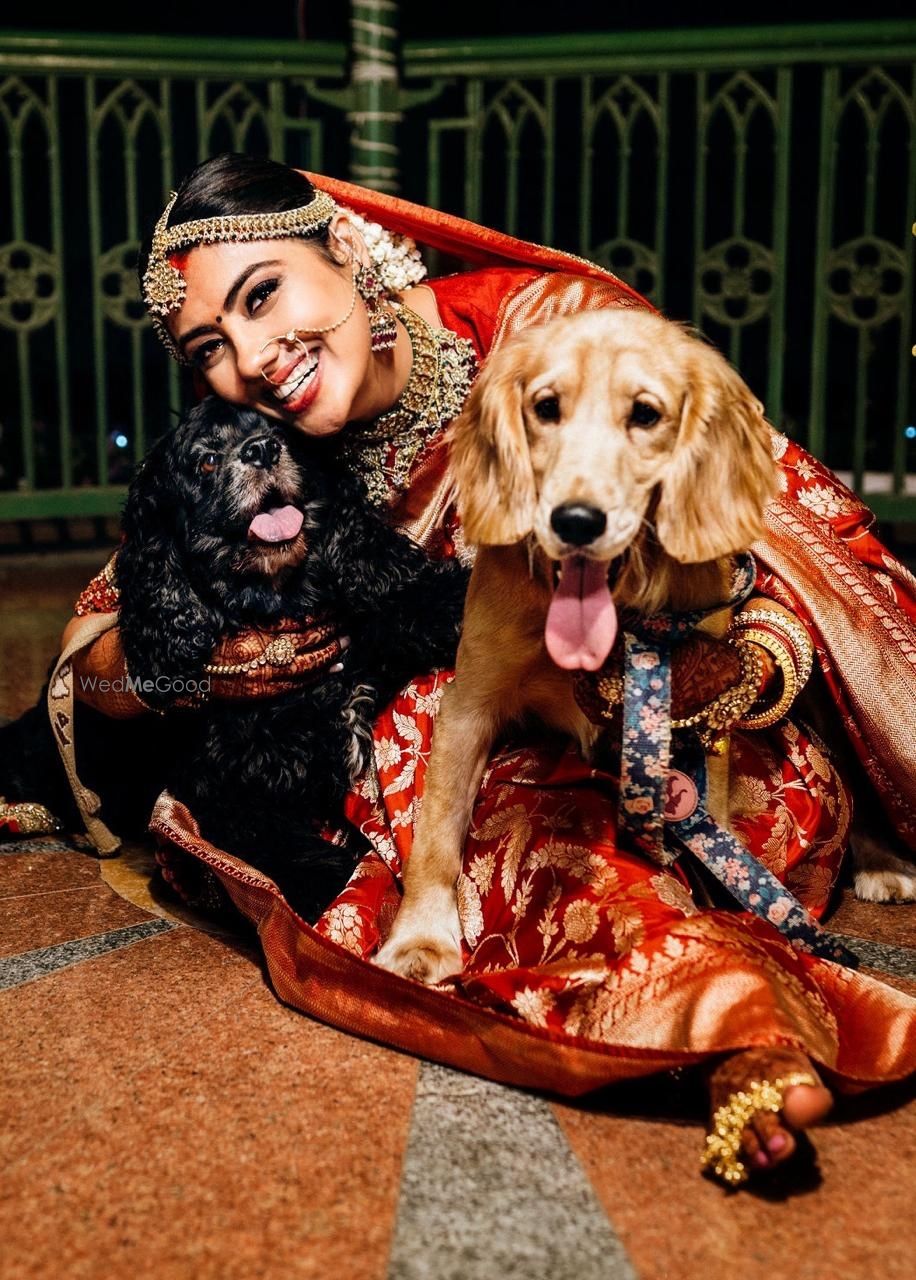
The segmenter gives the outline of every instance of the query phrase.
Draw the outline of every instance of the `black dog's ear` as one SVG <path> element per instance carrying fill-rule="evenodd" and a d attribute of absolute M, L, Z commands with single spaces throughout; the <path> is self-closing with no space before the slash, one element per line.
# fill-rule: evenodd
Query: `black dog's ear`
<path fill-rule="evenodd" d="M 199 679 L 223 627 L 220 615 L 200 599 L 190 582 L 181 555 L 186 523 L 186 499 L 182 496 L 171 433 L 153 446 L 132 480 L 122 517 L 123 543 L 116 557 L 115 576 L 120 596 L 119 629 L 131 678 L 158 681 L 161 687 L 150 697 L 145 690 L 142 697 L 156 705 L 165 705 L 182 692 L 170 693 L 169 681 Z"/>

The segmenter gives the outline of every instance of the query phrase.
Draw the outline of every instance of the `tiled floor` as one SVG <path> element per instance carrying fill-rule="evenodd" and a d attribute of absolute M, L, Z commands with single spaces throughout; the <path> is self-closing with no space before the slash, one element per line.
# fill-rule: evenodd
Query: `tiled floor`
<path fill-rule="evenodd" d="M 676 1090 L 655 1080 L 564 1104 L 435 1067 L 320 1025 L 280 1004 L 266 983 L 253 939 L 223 935 L 151 898 L 143 857 L 102 865 L 63 840 L 0 845 L 0 1026 L 4 1062 L 0 1126 L 0 1279 L 5 1280 L 191 1280 L 337 1276 L 363 1280 L 601 1280 L 868 1279 L 911 1275 L 916 1248 L 912 1194 L 916 1160 L 916 1103 L 911 1085 L 845 1102 L 816 1136 L 820 1173 L 778 1180 L 766 1191 L 729 1196 L 696 1172 L 704 1121 L 701 1097 L 689 1081 Z M 94 567 L 83 554 L 75 564 L 0 563 L 0 712 L 16 713 L 34 697 L 75 593 Z M 916 907 L 871 908 L 846 899 L 832 926 L 846 934 L 883 943 L 869 955 L 916 995 Z"/>

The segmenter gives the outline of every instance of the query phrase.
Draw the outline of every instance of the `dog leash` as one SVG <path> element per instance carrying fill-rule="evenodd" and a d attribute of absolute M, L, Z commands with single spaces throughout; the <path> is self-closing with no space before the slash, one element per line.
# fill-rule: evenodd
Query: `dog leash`
<path fill-rule="evenodd" d="M 860 961 L 836 936 L 824 931 L 801 903 L 733 834 L 718 824 L 707 810 L 707 773 L 705 752 L 695 731 L 671 728 L 671 648 L 688 634 L 706 614 L 742 604 L 752 592 L 756 576 L 753 558 L 747 554 L 736 561 L 730 599 L 710 609 L 680 614 L 658 614 L 646 620 L 629 621 L 625 633 L 622 758 L 618 816 L 619 827 L 642 852 L 661 865 L 670 866 L 685 850 L 693 854 L 744 908 L 776 927 L 795 948 L 856 969 Z"/>
<path fill-rule="evenodd" d="M 57 747 L 84 827 L 99 856 L 107 857 L 117 853 L 121 845 L 119 838 L 113 834 L 99 816 L 101 801 L 96 793 L 81 783 L 77 773 L 74 734 L 74 682 L 73 657 L 118 624 L 118 612 L 90 614 L 81 619 L 81 624 L 59 657 L 49 682 L 47 700 L 49 716 Z"/>

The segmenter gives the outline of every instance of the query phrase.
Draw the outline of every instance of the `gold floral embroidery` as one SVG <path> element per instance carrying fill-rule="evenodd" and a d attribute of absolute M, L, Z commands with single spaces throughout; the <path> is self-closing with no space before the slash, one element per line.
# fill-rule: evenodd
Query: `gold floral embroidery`
<path fill-rule="evenodd" d="M 457 883 L 457 905 L 463 935 L 471 947 L 475 947 L 484 929 L 484 920 L 480 896 L 472 880 L 468 876 L 461 874 Z"/>
<path fill-rule="evenodd" d="M 777 810 L 772 831 L 768 839 L 764 842 L 761 853 L 761 860 L 767 868 L 775 874 L 779 875 L 784 872 L 787 864 L 788 841 L 792 823 L 792 818 L 787 806 L 781 805 Z"/>
<path fill-rule="evenodd" d="M 533 850 L 525 861 L 526 868 L 554 867 L 567 871 L 601 895 L 610 892 L 619 882 L 619 873 L 609 866 L 602 856 L 586 846 L 551 841 L 539 849 Z"/>
<path fill-rule="evenodd" d="M 376 762 L 379 770 L 393 768 L 400 763 L 402 752 L 401 748 L 393 738 L 381 738 L 376 742 L 375 749 Z"/>
<path fill-rule="evenodd" d="M 531 826 L 525 806 L 520 804 L 498 812 L 470 832 L 473 839 L 482 841 L 507 839 L 503 860 L 501 882 L 504 897 L 508 902 L 515 888 L 522 857 L 532 833 Z"/>
<path fill-rule="evenodd" d="M 698 909 L 692 897 L 686 888 L 676 876 L 670 874 L 660 873 L 650 878 L 650 884 L 655 891 L 659 900 L 664 904 L 681 911 L 685 916 L 695 915 Z"/>
<path fill-rule="evenodd" d="M 414 795 L 409 804 L 406 808 L 396 811 L 391 818 L 391 825 L 392 829 L 401 828 L 411 826 L 416 822 L 422 803 L 422 797 Z"/>
<path fill-rule="evenodd" d="M 621 956 L 642 944 L 645 937 L 645 927 L 642 915 L 637 908 L 620 905 L 609 905 L 606 909 L 608 919 L 612 928 L 614 944 L 617 954 Z"/>
<path fill-rule="evenodd" d="M 730 800 L 733 814 L 748 818 L 767 811 L 769 804 L 769 789 L 763 780 L 755 776 L 744 774 L 737 774 L 732 780 L 730 790 Z"/>
<path fill-rule="evenodd" d="M 816 484 L 798 491 L 797 500 L 802 506 L 825 519 L 854 514 L 861 509 L 861 503 L 851 497 L 847 497 L 840 491 L 822 484 Z"/>
<path fill-rule="evenodd" d="M 551 943 L 559 931 L 559 925 L 554 914 L 557 903 L 561 895 L 561 889 L 555 884 L 548 893 L 544 911 L 537 923 L 537 930 L 542 938 L 542 962 L 548 955 Z"/>
<path fill-rule="evenodd" d="M 486 854 L 475 857 L 468 868 L 468 873 L 476 885 L 481 895 L 489 893 L 492 884 L 496 863 L 496 854 L 491 852 Z"/>
<path fill-rule="evenodd" d="M 779 461 L 784 455 L 788 447 L 789 442 L 788 437 L 772 428 L 771 433 L 771 440 L 772 456 L 775 461 Z"/>
<path fill-rule="evenodd" d="M 787 886 L 795 893 L 810 901 L 825 902 L 833 889 L 834 870 L 829 866 L 805 863 L 789 872 L 786 878 Z"/>
<path fill-rule="evenodd" d="M 555 1002 L 553 994 L 549 990 L 543 989 L 534 989 L 526 987 L 512 999 L 511 1005 L 524 1020 L 535 1026 L 546 1027 L 549 1014 L 553 1011 Z"/>
<path fill-rule="evenodd" d="M 393 714 L 394 726 L 398 733 L 405 741 L 407 745 L 408 757 L 403 769 L 396 779 L 389 783 L 382 793 L 384 797 L 405 791 L 412 785 L 420 755 L 423 740 L 423 736 L 415 721 L 396 711 Z"/>
<path fill-rule="evenodd" d="M 573 943 L 583 943 L 589 940 L 597 930 L 599 919 L 597 909 L 594 904 L 586 900 L 573 901 L 567 908 L 563 917 L 563 925 L 566 938 Z"/>
<path fill-rule="evenodd" d="M 327 935 L 332 941 L 357 954 L 361 954 L 363 950 L 362 939 L 362 921 L 358 907 L 351 903 L 340 903 L 331 908 L 323 917 L 323 921 Z"/>
<path fill-rule="evenodd" d="M 428 694 L 422 695 L 418 693 L 415 699 L 416 714 L 425 714 L 435 718 L 438 713 L 442 697 L 447 686 L 452 681 L 445 681 L 438 684 L 436 688 Z"/>

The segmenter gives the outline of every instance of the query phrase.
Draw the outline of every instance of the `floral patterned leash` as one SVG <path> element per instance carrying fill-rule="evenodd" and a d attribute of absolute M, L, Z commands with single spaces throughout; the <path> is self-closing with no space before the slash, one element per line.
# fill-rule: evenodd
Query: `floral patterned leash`
<path fill-rule="evenodd" d="M 707 775 L 705 753 L 695 732 L 679 730 L 673 737 L 671 725 L 671 647 L 695 627 L 705 613 L 742 603 L 753 590 L 755 574 L 754 560 L 749 554 L 737 560 L 731 598 L 714 609 L 676 615 L 662 614 L 630 624 L 625 632 L 622 759 L 618 823 L 641 851 L 661 865 L 671 865 L 686 848 L 711 872 L 745 908 L 776 927 L 795 948 L 856 969 L 860 961 L 836 937 L 823 930 L 795 896 L 731 833 L 719 825 L 706 810 Z"/>

